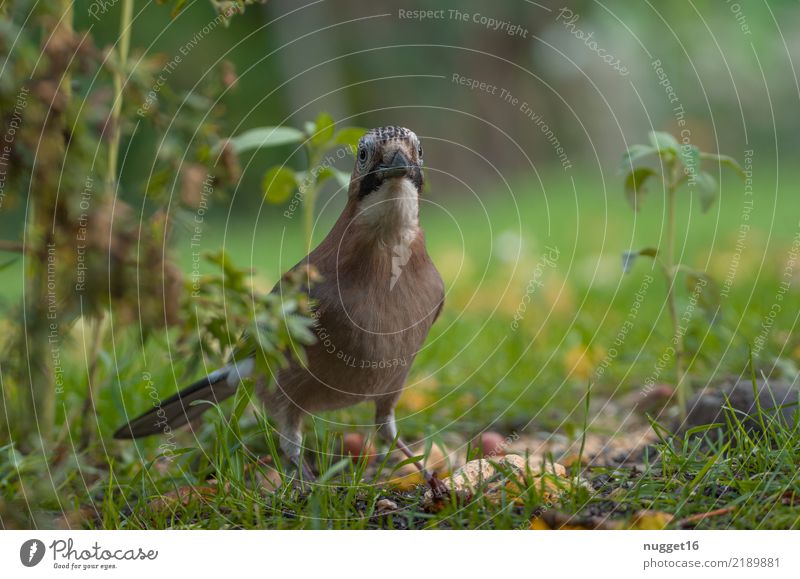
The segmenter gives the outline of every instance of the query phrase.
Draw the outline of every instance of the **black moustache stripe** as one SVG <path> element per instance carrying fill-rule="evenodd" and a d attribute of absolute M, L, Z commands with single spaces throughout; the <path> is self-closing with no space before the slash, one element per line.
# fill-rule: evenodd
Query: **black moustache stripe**
<path fill-rule="evenodd" d="M 358 195 L 359 200 L 380 188 L 384 181 L 375 168 L 361 178 Z M 421 168 L 417 167 L 412 167 L 409 177 L 414 184 L 418 192 L 422 192 L 423 182 L 424 184 Z"/>

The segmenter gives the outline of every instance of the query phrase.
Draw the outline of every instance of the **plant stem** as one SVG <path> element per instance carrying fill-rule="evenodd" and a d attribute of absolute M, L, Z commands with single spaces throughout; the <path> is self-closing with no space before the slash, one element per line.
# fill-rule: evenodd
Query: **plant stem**
<path fill-rule="evenodd" d="M 310 252 L 312 248 L 314 220 L 314 210 L 319 186 L 318 179 L 314 174 L 320 162 L 319 154 L 315 154 L 308 146 L 306 149 L 309 163 L 308 168 L 308 175 L 314 175 L 310 181 L 303 199 L 304 231 L 307 250 Z"/>
<path fill-rule="evenodd" d="M 677 174 L 679 165 L 674 161 L 669 172 L 670 176 L 667 184 L 667 225 L 666 256 L 667 300 L 668 307 L 673 333 L 673 344 L 675 351 L 676 381 L 676 391 L 682 420 L 686 416 L 687 398 L 686 388 L 684 380 L 685 374 L 684 361 L 685 357 L 683 335 L 679 323 L 677 303 L 675 288 L 677 275 L 677 269 L 674 256 L 675 220 L 675 193 L 681 176 Z"/>
<path fill-rule="evenodd" d="M 109 146 L 106 182 L 108 186 L 109 193 L 114 193 L 117 176 L 121 131 L 120 122 L 123 99 L 123 75 L 127 68 L 127 63 L 130 45 L 130 37 L 133 7 L 133 0 L 123 0 L 122 10 L 120 19 L 119 38 L 117 66 L 113 73 L 114 99 L 111 112 L 111 120 L 112 136 Z"/>
<path fill-rule="evenodd" d="M 92 320 L 92 325 L 91 348 L 87 373 L 87 395 L 83 405 L 81 418 L 82 422 L 81 432 L 79 445 L 82 449 L 88 447 L 92 437 L 92 417 L 97 424 L 97 409 L 95 403 L 98 391 L 97 376 L 97 372 L 104 332 L 104 315 L 100 314 L 96 319 Z"/>
<path fill-rule="evenodd" d="M 118 162 L 121 134 L 120 124 L 123 99 L 123 86 L 130 46 L 130 36 L 132 24 L 133 0 L 123 0 L 119 29 L 119 43 L 117 51 L 117 65 L 113 72 L 114 99 L 111 112 L 111 120 L 112 134 L 109 146 L 107 172 L 106 176 L 107 194 L 112 195 L 116 194 Z M 96 374 L 102 344 L 104 324 L 104 317 L 101 313 L 98 318 L 92 320 L 91 350 L 89 354 L 87 376 L 87 393 L 83 405 L 81 434 L 79 443 L 81 448 L 85 448 L 90 444 L 92 432 L 90 416 L 95 416 L 96 409 L 94 401 L 97 395 L 98 388 Z"/>
<path fill-rule="evenodd" d="M 20 253 L 24 251 L 24 244 L 21 242 L 6 240 L 0 240 L 0 251 L 9 252 Z"/>
<path fill-rule="evenodd" d="M 303 202 L 304 220 L 304 225 L 306 248 L 310 251 L 313 237 L 314 217 L 314 210 L 316 194 L 316 186 L 313 185 L 308 188 Z"/>
<path fill-rule="evenodd" d="M 45 168 L 37 166 L 33 168 L 31 191 L 37 191 L 36 195 L 29 195 L 28 201 L 31 220 L 23 234 L 25 248 L 22 265 L 25 272 L 25 290 L 23 301 L 22 343 L 26 347 L 27 367 L 22 383 L 27 379 L 30 386 L 30 407 L 24 407 L 17 420 L 24 416 L 34 416 L 40 443 L 48 444 L 52 439 L 56 420 L 57 398 L 61 392 L 59 388 L 54 357 L 58 355 L 60 336 L 52 335 L 59 327 L 57 321 L 54 328 L 46 307 L 48 296 L 48 272 L 45 257 L 52 245 L 53 251 L 58 240 L 57 232 L 53 224 L 53 217 L 58 209 L 58 183 L 51 178 L 52 174 L 63 174 L 67 151 L 62 142 L 68 128 L 65 115 L 51 110 L 45 123 L 41 127 L 43 137 L 58 145 L 62 158 L 58 166 Z M 62 0 L 59 4 L 61 16 L 56 23 L 43 25 L 44 36 L 50 39 L 73 36 L 73 1 Z M 71 73 L 67 68 L 57 76 L 47 77 L 46 73 L 42 78 L 55 82 L 68 104 L 71 99 Z"/>

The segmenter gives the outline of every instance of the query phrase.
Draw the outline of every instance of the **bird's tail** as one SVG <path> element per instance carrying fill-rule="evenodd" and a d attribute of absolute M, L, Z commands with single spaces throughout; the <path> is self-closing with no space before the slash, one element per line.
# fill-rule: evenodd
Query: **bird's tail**
<path fill-rule="evenodd" d="M 242 379 L 247 377 L 252 373 L 254 366 L 254 359 L 248 358 L 215 371 L 169 398 L 159 402 L 150 410 L 118 429 L 114 434 L 115 439 L 134 439 L 164 433 L 167 427 L 174 428 L 181 426 L 198 417 L 211 407 L 207 404 L 192 404 L 196 401 L 205 400 L 220 402 L 233 395 Z"/>

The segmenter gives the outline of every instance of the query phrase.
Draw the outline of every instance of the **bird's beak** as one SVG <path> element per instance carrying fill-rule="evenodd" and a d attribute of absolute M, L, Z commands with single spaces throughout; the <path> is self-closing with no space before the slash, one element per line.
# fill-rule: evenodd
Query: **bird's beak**
<path fill-rule="evenodd" d="M 379 178 L 384 179 L 405 176 L 409 175 L 414 166 L 413 164 L 401 150 L 396 150 L 389 164 L 382 164 L 377 167 L 377 171 Z"/>

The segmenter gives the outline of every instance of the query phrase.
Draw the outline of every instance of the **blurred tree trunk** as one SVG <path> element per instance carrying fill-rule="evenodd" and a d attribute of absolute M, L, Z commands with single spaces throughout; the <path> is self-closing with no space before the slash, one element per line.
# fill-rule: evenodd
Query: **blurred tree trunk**
<path fill-rule="evenodd" d="M 322 30 L 345 18 L 345 7 L 341 5 L 332 10 L 332 3 L 326 3 L 301 11 L 302 16 L 286 19 L 266 29 L 277 39 L 275 48 L 283 47 L 274 56 L 278 59 L 281 76 L 272 80 L 270 90 L 285 80 L 291 79 L 281 90 L 290 106 L 289 114 L 325 92 L 320 87 L 340 87 L 345 84 L 340 59 L 320 66 L 321 63 L 340 54 L 332 40 L 336 35 L 336 31 Z M 347 91 L 335 91 L 301 111 L 292 124 L 302 126 L 303 121 L 312 121 L 320 110 L 326 110 L 336 119 L 349 111 L 345 99 Z M 265 20 L 271 20 L 279 9 L 273 7 L 268 3 L 264 8 Z"/>
<path fill-rule="evenodd" d="M 62 247 L 57 229 L 60 210 L 66 196 L 59 196 L 59 189 L 66 162 L 69 133 L 65 112 L 71 96 L 70 77 L 67 67 L 68 60 L 62 52 L 70 44 L 74 34 L 72 26 L 72 0 L 60 0 L 61 17 L 52 18 L 44 30 L 42 51 L 48 58 L 42 65 L 48 69 L 33 82 L 34 96 L 43 100 L 44 116 L 41 123 L 40 144 L 30 184 L 28 203 L 28 220 L 24 236 L 26 275 L 25 293 L 23 297 L 24 323 L 21 327 L 30 383 L 30 404 L 32 412 L 24 412 L 18 416 L 35 417 L 42 439 L 50 439 L 55 420 L 56 398 L 62 391 L 54 371 L 59 359 L 62 339 L 60 335 L 59 302 L 64 279 L 56 275 L 58 254 Z"/>

